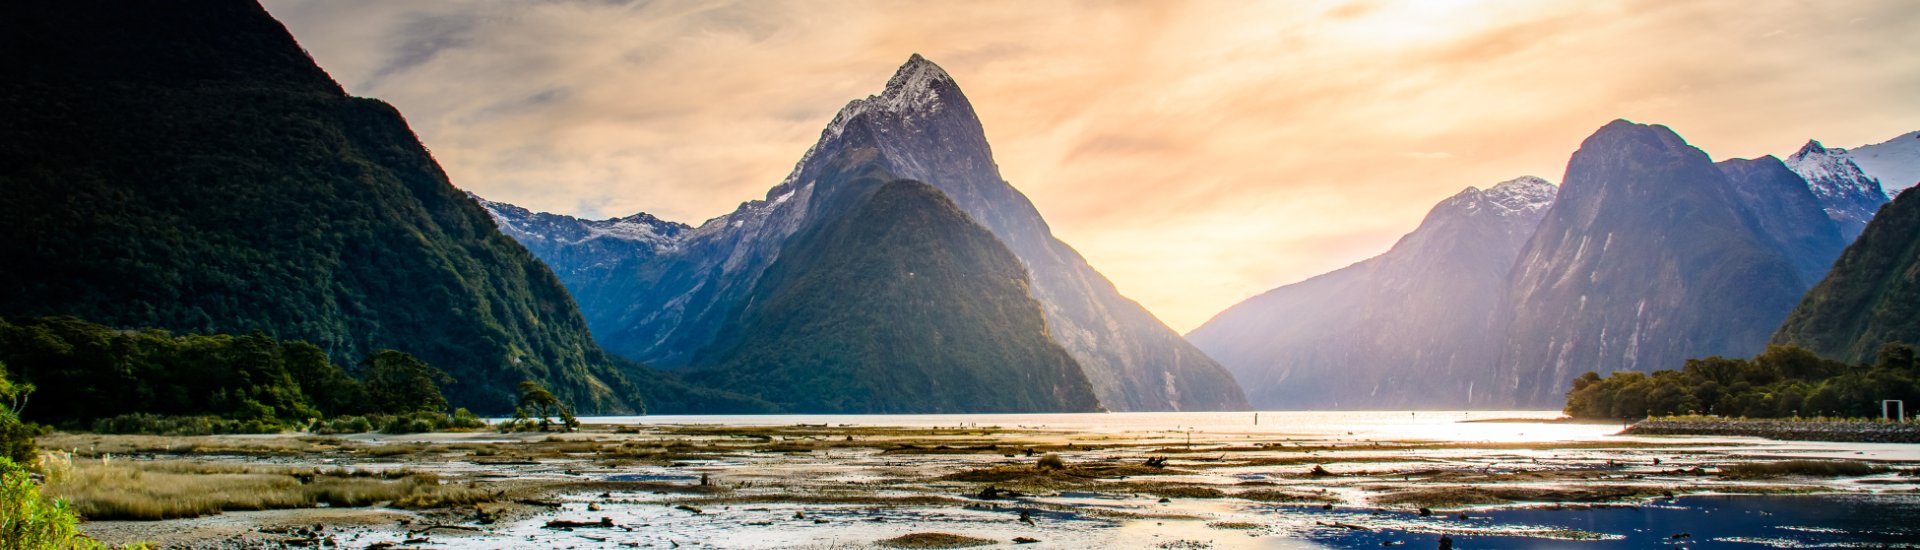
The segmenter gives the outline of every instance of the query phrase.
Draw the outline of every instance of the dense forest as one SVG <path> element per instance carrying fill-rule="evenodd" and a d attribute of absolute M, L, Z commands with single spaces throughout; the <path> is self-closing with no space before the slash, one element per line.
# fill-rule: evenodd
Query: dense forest
<path fill-rule="evenodd" d="M 701 355 L 684 375 L 694 383 L 764 398 L 788 413 L 914 413 L 1092 411 L 1099 406 L 1090 384 L 1071 356 L 1049 338 L 1041 307 L 1028 293 L 1026 272 L 1016 256 L 939 191 L 923 183 L 898 179 L 875 163 L 852 162 L 820 181 L 836 183 L 837 196 L 816 201 L 853 200 L 846 214 L 795 235 L 740 309 L 730 316 L 714 346 Z"/>
<path fill-rule="evenodd" d="M 1920 362 L 1916 361 L 1915 348 L 1902 342 L 1881 345 L 1872 363 L 1855 365 L 1823 358 L 1806 349 L 1789 346 L 1772 346 L 1751 360 L 1719 357 L 1689 359 L 1680 371 L 1664 370 L 1649 374 L 1638 372 L 1616 372 L 1604 378 L 1590 371 L 1573 381 L 1572 391 L 1567 394 L 1566 413 L 1577 418 L 1634 420 L 1651 416 L 1682 415 L 1709 415 L 1756 418 L 1823 417 L 1876 418 L 1881 414 L 1881 400 L 1900 399 L 1913 406 L 1920 405 Z"/>
<path fill-rule="evenodd" d="M 279 340 L 257 333 L 246 335 L 177 335 L 161 330 L 119 330 L 69 317 L 54 317 L 0 322 L 0 361 L 14 389 L 2 392 L 22 420 L 66 428 L 110 432 L 213 433 L 255 433 L 302 429 L 346 431 L 416 431 L 454 427 L 480 427 L 478 420 L 462 409 L 451 416 L 441 386 L 457 381 L 407 353 L 379 349 L 347 370 L 335 365 L 324 351 L 308 342 Z"/>
<path fill-rule="evenodd" d="M 1811 289 L 1773 337 L 1773 344 L 1804 346 L 1819 354 L 1854 362 L 1868 362 L 1883 343 L 1895 341 L 1920 342 L 1920 193 L 1910 188 L 1882 207 L 1853 244 L 1847 247 L 1824 280 Z"/>
<path fill-rule="evenodd" d="M 0 315 L 15 318 L 68 315 L 117 327 L 150 327 L 195 334 L 253 334 L 306 342 L 349 363 L 389 348 L 406 352 L 456 377 L 446 396 L 455 404 L 502 415 L 513 410 L 519 381 L 540 380 L 560 398 L 591 412 L 643 411 L 632 376 L 593 342 L 573 302 L 556 278 L 525 249 L 499 232 L 483 209 L 454 187 L 393 106 L 347 95 L 258 4 L 238 0 L 196 3 L 191 10 L 165 2 L 123 2 L 88 10 L 64 3 L 10 2 L 0 6 L 0 121 L 0 235 Z M 279 414 L 296 405 L 269 394 L 236 397 L 233 406 L 250 399 Z"/>

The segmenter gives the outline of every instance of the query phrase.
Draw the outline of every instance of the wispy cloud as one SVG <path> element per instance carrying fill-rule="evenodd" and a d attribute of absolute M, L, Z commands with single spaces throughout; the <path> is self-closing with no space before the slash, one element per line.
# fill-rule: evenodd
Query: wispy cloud
<path fill-rule="evenodd" d="M 1839 145 L 1877 141 L 1920 127 L 1920 12 L 1902 0 L 1821 4 L 1782 1 L 1714 2 L 1365 1 L 1361 2 L 692 2 L 267 0 L 266 5 L 349 90 L 397 104 L 462 188 L 529 207 L 593 217 L 644 211 L 698 224 L 777 184 L 844 102 L 875 92 L 907 54 L 921 52 L 954 74 L 979 111 L 1005 177 L 1033 198 L 1056 232 L 1131 295 L 1178 329 L 1189 329 L 1236 300 L 1380 253 L 1438 201 L 1469 185 L 1483 186 L 1527 173 L 1558 180 L 1567 156 L 1585 135 L 1614 117 L 1668 124 L 1719 158 L 1787 152 L 1811 136 Z"/>

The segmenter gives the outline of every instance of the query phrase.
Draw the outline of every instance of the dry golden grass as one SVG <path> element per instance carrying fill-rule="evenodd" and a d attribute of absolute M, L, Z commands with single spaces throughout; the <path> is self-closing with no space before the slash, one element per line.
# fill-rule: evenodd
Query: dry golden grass
<path fill-rule="evenodd" d="M 47 490 L 51 495 L 68 500 L 83 517 L 92 520 L 126 519 L 153 520 L 195 517 L 231 511 L 314 507 L 319 504 L 352 507 L 384 503 L 404 508 L 432 508 L 470 504 L 492 500 L 492 494 L 463 486 L 443 483 L 432 474 L 407 474 L 393 480 L 381 477 L 393 474 L 343 470 L 328 471 L 285 467 L 167 461 L 139 462 L 82 459 L 78 461 L 58 454 L 43 459 L 49 473 Z"/>

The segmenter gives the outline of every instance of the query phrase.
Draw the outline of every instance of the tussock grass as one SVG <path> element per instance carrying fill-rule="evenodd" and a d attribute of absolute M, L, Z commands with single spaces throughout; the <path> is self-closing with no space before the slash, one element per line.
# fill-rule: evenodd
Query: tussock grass
<path fill-rule="evenodd" d="M 108 460 L 73 460 L 50 456 L 47 491 L 54 496 L 68 500 L 82 517 L 92 520 L 157 520 L 196 517 L 228 511 L 304 508 L 324 503 L 333 506 L 355 507 L 382 504 L 407 508 L 434 508 L 492 501 L 492 494 L 465 486 L 443 483 L 432 474 L 406 474 L 396 479 L 384 478 L 393 474 L 343 470 L 325 471 L 292 468 L 182 462 L 116 462 Z"/>
<path fill-rule="evenodd" d="M 970 537 L 947 533 L 928 532 L 930 533 L 914 533 L 876 542 L 879 546 L 889 548 L 924 549 L 941 549 L 964 548 L 998 544 L 997 540 Z"/>
<path fill-rule="evenodd" d="M 1721 475 L 1730 478 L 1766 478 L 1792 476 L 1830 477 L 1853 477 L 1871 475 L 1888 471 L 1888 469 L 1857 461 L 1787 460 L 1782 461 L 1747 463 L 1731 465 L 1722 468 Z"/>
<path fill-rule="evenodd" d="M 1236 493 L 1231 496 L 1247 500 L 1268 503 L 1293 504 L 1338 504 L 1342 500 L 1332 494 L 1272 489 L 1257 489 Z"/>

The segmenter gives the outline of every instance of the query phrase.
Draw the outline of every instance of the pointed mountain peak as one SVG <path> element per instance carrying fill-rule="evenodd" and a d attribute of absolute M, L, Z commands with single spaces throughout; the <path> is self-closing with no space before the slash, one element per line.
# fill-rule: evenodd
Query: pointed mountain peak
<path fill-rule="evenodd" d="M 896 72 L 889 80 L 881 93 L 849 104 L 843 111 L 843 115 L 850 111 L 881 111 L 906 115 L 938 112 L 942 109 L 941 88 L 954 86 L 953 78 L 936 64 L 915 53 Z"/>
<path fill-rule="evenodd" d="M 915 53 L 903 64 L 889 80 L 886 86 L 888 92 L 900 91 L 905 92 L 930 88 L 932 83 L 941 81 L 952 82 L 952 77 L 936 64 Z"/>
<path fill-rule="evenodd" d="M 1827 147 L 1817 140 L 1810 140 L 1796 152 L 1788 157 L 1789 162 L 1810 158 L 1843 157 L 1850 157 L 1848 149 L 1837 147 Z"/>
<path fill-rule="evenodd" d="M 916 53 L 899 67 L 880 93 L 848 102 L 822 132 L 820 138 L 796 165 L 796 171 L 771 193 L 783 193 L 799 174 L 798 169 L 806 165 L 821 148 L 844 135 L 849 126 L 861 119 L 861 124 L 872 124 L 876 118 L 887 120 L 881 126 L 893 128 L 914 128 L 943 113 L 950 115 L 958 114 L 967 119 L 973 119 L 972 109 L 952 78 L 946 71 L 931 61 Z M 978 127 L 978 120 L 970 120 L 967 124 Z"/>
<path fill-rule="evenodd" d="M 1800 150 L 1792 155 L 1797 158 L 1804 157 L 1810 154 L 1825 154 L 1830 151 L 1817 140 L 1809 140 Z"/>

